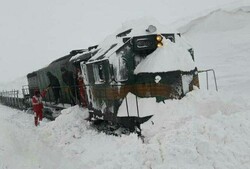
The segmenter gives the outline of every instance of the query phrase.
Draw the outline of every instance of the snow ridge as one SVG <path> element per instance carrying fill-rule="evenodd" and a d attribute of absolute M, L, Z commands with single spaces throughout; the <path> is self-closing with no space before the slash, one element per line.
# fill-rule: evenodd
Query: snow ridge
<path fill-rule="evenodd" d="M 226 14 L 231 15 L 242 13 L 250 13 L 250 6 L 246 6 L 234 7 L 234 9 L 231 5 L 230 7 L 222 9 L 217 9 L 210 12 L 204 15 L 194 19 L 185 24 L 181 26 L 180 25 L 178 29 L 182 35 L 188 32 L 194 27 L 198 24 L 199 24 L 204 20 L 205 20 L 214 15 L 218 15 L 218 14 L 222 13 Z"/>

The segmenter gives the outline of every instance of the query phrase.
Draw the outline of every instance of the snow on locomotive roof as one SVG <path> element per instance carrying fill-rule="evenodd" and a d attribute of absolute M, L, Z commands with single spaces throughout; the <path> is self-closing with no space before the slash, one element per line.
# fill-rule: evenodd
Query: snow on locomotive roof
<path fill-rule="evenodd" d="M 121 47 L 124 43 L 123 43 L 121 38 L 117 38 L 116 35 L 117 34 L 115 34 L 108 36 L 100 45 L 99 43 L 99 48 L 100 50 L 87 62 L 99 61 L 105 59 L 106 59 L 114 52 Z"/>
<path fill-rule="evenodd" d="M 82 53 L 77 53 L 75 56 L 71 57 L 70 62 L 74 62 L 85 61 L 92 57 L 94 54 L 98 52 L 98 49 L 99 51 L 98 45 L 94 45 L 96 46 L 91 46 L 87 49 L 84 49 Z"/>
<path fill-rule="evenodd" d="M 176 36 L 176 43 L 174 43 L 169 40 L 164 38 L 162 47 L 158 48 L 152 53 L 147 56 L 144 60 L 139 63 L 134 71 L 135 74 L 142 73 L 149 73 L 164 72 L 181 70 L 182 71 L 189 71 L 194 69 L 195 68 L 195 64 L 190 54 L 186 45 L 183 41 L 179 36 Z"/>
<path fill-rule="evenodd" d="M 127 33 L 127 37 L 141 36 L 146 35 L 153 34 L 170 33 L 174 33 L 178 32 L 176 30 L 171 27 L 173 26 L 167 25 L 163 25 L 159 23 L 156 19 L 148 17 L 142 17 L 144 18 L 133 20 L 131 20 L 123 23 L 121 28 L 118 30 L 117 30 L 116 34 L 120 33 L 118 32 L 124 32 L 122 31 L 128 30 L 132 28 L 131 32 L 128 35 Z M 148 25 L 152 25 L 156 27 L 156 28 L 155 32 L 149 33 L 151 32 L 144 31 L 150 26 Z"/>
<path fill-rule="evenodd" d="M 114 34 L 109 35 L 104 41 L 99 44 L 98 48 L 101 49 L 87 62 L 90 63 L 107 59 L 117 50 L 122 46 L 124 45 L 123 38 L 126 37 L 131 38 L 131 37 L 147 35 L 154 34 L 158 34 L 171 32 L 178 32 L 168 27 L 164 26 L 160 24 L 157 20 L 150 18 L 141 18 L 141 19 L 129 21 L 123 24 L 121 28 L 117 30 Z M 146 31 L 150 25 L 156 26 L 156 30 L 153 32 Z"/>

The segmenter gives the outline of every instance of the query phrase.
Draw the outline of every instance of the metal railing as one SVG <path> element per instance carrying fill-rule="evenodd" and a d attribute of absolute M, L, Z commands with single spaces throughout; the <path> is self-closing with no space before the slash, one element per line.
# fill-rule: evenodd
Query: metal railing
<path fill-rule="evenodd" d="M 199 70 L 198 73 L 206 73 L 206 78 L 207 90 L 209 90 L 209 80 L 208 75 L 209 77 L 209 72 L 212 72 L 213 74 L 214 82 L 216 90 L 217 92 L 218 90 L 218 89 L 216 77 L 214 69 L 209 69 L 205 70 Z"/>
<path fill-rule="evenodd" d="M 66 104 L 72 105 L 81 104 L 79 93 L 77 91 L 80 87 L 84 87 L 83 86 L 79 86 L 75 85 L 77 86 L 66 86 L 54 87 L 50 87 L 47 93 L 43 99 L 44 104 L 47 106 L 56 107 L 56 104 L 58 107 L 65 108 Z M 31 99 L 34 94 L 34 91 L 38 89 L 39 88 L 35 87 L 23 86 L 22 90 L 23 96 L 26 100 L 30 100 L 30 107 L 32 106 L 31 103 Z M 57 100 L 55 97 L 55 90 L 57 93 Z M 57 104 L 61 103 L 60 104 L 60 105 Z M 86 93 L 85 96 L 86 98 Z"/>
<path fill-rule="evenodd" d="M 23 98 L 19 98 L 19 91 L 17 90 L 13 90 L 9 91 L 4 91 L 0 92 L 0 102 L 4 105 L 5 105 L 16 108 L 21 109 L 25 109 L 25 103 Z"/>

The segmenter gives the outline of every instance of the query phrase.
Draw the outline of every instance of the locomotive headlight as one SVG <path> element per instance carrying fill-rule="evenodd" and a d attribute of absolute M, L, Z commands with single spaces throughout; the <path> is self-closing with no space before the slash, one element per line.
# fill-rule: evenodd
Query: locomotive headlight
<path fill-rule="evenodd" d="M 156 38 L 157 43 L 157 47 L 162 47 L 163 46 L 162 39 L 163 41 L 163 37 L 161 35 L 157 35 Z"/>
<path fill-rule="evenodd" d="M 163 38 L 162 37 L 161 35 L 157 35 L 156 38 L 157 41 L 160 42 L 161 42 Z"/>
<path fill-rule="evenodd" d="M 157 47 L 162 47 L 163 45 L 163 43 L 159 42 L 161 43 L 157 43 Z"/>

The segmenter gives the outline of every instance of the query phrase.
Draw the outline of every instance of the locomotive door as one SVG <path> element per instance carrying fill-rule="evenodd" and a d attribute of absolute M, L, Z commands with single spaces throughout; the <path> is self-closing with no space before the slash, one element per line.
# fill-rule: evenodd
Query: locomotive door
<path fill-rule="evenodd" d="M 83 107 L 87 107 L 87 90 L 88 86 L 85 86 L 89 84 L 87 74 L 87 69 L 85 64 L 83 63 L 85 62 L 81 62 L 80 65 L 81 70 L 77 72 L 78 74 L 78 84 L 81 84 L 79 88 L 79 92 L 80 94 Z"/>
<path fill-rule="evenodd" d="M 87 75 L 87 68 L 85 62 L 82 62 L 80 63 L 82 76 L 85 86 L 87 84 L 89 84 L 88 78 Z"/>

